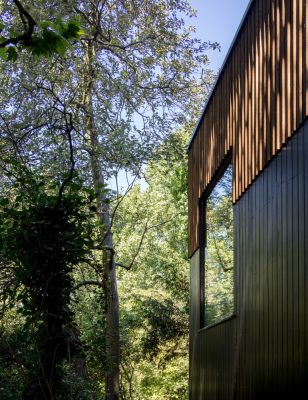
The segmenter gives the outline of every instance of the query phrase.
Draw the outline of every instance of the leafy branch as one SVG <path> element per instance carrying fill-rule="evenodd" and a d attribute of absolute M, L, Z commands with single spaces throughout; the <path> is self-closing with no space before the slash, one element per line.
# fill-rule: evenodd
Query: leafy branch
<path fill-rule="evenodd" d="M 5 40 L 1 43 L 0 44 L 0 48 L 3 48 L 11 44 L 16 45 L 22 42 L 23 46 L 29 46 L 33 45 L 33 40 L 32 38 L 34 31 L 35 26 L 37 26 L 37 22 L 35 20 L 31 15 L 23 6 L 19 1 L 20 0 L 13 0 L 18 9 L 20 17 L 25 28 L 25 30 L 22 34 L 15 37 L 12 37 Z M 4 25 L 0 26 L 1 30 L 4 28 Z"/>
<path fill-rule="evenodd" d="M 43 21 L 37 22 L 31 14 L 24 7 L 19 0 L 13 0 L 18 9 L 20 18 L 22 22 L 24 29 L 22 33 L 15 36 L 8 37 L 4 36 L 3 32 L 10 31 L 10 27 L 0 20 L 0 58 L 4 61 L 15 61 L 18 57 L 18 50 L 26 48 L 30 50 L 32 54 L 38 57 L 48 57 L 57 54 L 63 57 L 66 51 L 70 46 L 70 41 L 75 40 L 79 40 L 83 31 L 78 21 L 74 19 L 65 22 L 60 19 L 53 21 Z"/>

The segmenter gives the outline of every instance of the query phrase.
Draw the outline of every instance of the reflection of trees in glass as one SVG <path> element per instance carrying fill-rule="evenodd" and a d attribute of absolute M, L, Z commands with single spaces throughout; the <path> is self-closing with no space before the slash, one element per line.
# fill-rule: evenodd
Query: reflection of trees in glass
<path fill-rule="evenodd" d="M 232 196 L 232 168 L 230 164 L 208 198 L 206 204 L 206 243 L 205 266 L 205 324 L 208 325 L 215 323 L 231 315 L 234 307 L 233 302 L 233 219 Z"/>

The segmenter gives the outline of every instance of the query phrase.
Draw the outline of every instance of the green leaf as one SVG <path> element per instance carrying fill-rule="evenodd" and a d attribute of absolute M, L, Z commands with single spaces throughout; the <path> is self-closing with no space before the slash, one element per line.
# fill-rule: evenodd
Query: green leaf
<path fill-rule="evenodd" d="M 39 58 L 39 57 L 44 55 L 47 56 L 49 55 L 49 52 L 44 43 L 44 40 L 40 38 L 36 38 L 34 43 L 32 47 L 31 51 L 33 55 Z"/>
<path fill-rule="evenodd" d="M 7 55 L 7 61 L 12 61 L 10 60 L 14 61 L 18 58 L 18 54 L 15 48 L 11 46 L 6 49 Z"/>
<path fill-rule="evenodd" d="M 65 52 L 70 45 L 68 41 L 62 37 L 59 37 L 58 41 L 57 41 L 55 49 L 58 54 L 62 57 L 64 56 Z"/>
<path fill-rule="evenodd" d="M 7 61 L 7 56 L 6 49 L 4 48 L 0 48 L 0 57 L 3 61 Z"/>
<path fill-rule="evenodd" d="M 67 29 L 63 32 L 63 36 L 67 39 L 77 39 L 83 32 L 83 31 L 80 27 L 79 23 L 73 22 L 68 22 L 67 27 Z"/>
<path fill-rule="evenodd" d="M 43 36 L 44 41 L 43 44 L 45 44 L 46 48 L 49 49 L 49 52 L 57 52 L 60 56 L 64 56 L 64 54 L 67 49 L 70 45 L 68 41 L 61 35 L 56 31 L 50 30 L 52 29 L 48 29 L 44 31 Z"/>
<path fill-rule="evenodd" d="M 16 28 L 16 27 L 13 26 L 8 29 L 8 33 L 9 33 L 11 37 L 14 37 L 18 35 L 19 33 Z"/>
<path fill-rule="evenodd" d="M 5 206 L 9 204 L 9 202 L 8 198 L 1 198 L 0 200 L 0 204 L 1 206 Z"/>
<path fill-rule="evenodd" d="M 52 30 L 57 30 L 57 28 L 56 24 L 50 21 L 41 21 L 39 24 L 40 27 L 44 30 L 50 28 L 54 29 Z"/>

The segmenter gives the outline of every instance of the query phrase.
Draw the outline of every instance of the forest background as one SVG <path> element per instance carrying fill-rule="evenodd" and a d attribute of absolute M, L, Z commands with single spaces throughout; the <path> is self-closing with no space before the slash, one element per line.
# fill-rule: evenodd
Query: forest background
<path fill-rule="evenodd" d="M 22 2 L 14 1 L 1 2 L 0 41 L 1 75 L 0 118 L 1 173 L 0 272 L 1 319 L 0 334 L 0 399 L 187 399 L 188 384 L 188 329 L 187 174 L 185 148 L 202 104 L 214 81 L 214 75 L 208 66 L 208 50 L 218 48 L 217 42 L 201 42 L 186 22 L 195 14 L 187 1 L 152 0 L 118 1 L 105 0 L 79 1 Z M 122 189 L 123 176 L 127 176 L 126 188 Z"/>

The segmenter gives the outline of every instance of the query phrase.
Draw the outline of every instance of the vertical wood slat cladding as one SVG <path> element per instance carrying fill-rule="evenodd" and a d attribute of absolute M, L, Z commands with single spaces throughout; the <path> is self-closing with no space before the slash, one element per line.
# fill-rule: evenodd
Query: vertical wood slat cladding
<path fill-rule="evenodd" d="M 198 321 L 199 305 L 198 289 L 200 282 L 199 251 L 195 252 L 192 259 L 191 277 L 193 283 L 191 293 L 191 317 L 194 322 L 190 325 L 190 344 L 193 349 L 190 361 L 191 400 L 269 400 L 282 398 L 299 399 L 305 391 L 308 379 L 308 276 L 307 271 L 308 249 L 308 118 L 304 123 L 253 183 L 234 206 L 234 235 L 236 300 L 236 316 L 213 326 L 200 330 Z"/>
<path fill-rule="evenodd" d="M 232 398 L 231 394 L 234 390 L 235 383 L 233 374 L 234 358 L 234 352 L 236 341 L 236 321 L 234 317 L 216 326 L 212 329 L 207 329 L 199 332 L 194 338 L 195 356 L 191 364 L 190 383 L 190 399 L 219 399 L 223 400 Z M 207 359 L 207 365 L 205 366 L 203 360 Z"/>
<path fill-rule="evenodd" d="M 308 281 L 305 273 L 307 252 L 308 200 L 308 119 L 304 124 L 234 206 L 235 234 L 235 245 L 240 254 L 236 264 L 239 276 L 238 310 L 237 318 L 239 354 L 239 368 L 237 372 L 235 395 L 224 399 L 268 399 L 279 398 L 279 394 L 292 398 L 299 398 L 308 378 L 308 355 L 307 351 L 308 339 L 306 330 L 308 317 L 305 307 L 307 299 Z M 205 360 L 203 368 L 209 362 Z M 199 399 L 207 399 L 202 395 Z M 207 397 L 208 400 L 216 397 Z"/>
<path fill-rule="evenodd" d="M 224 157 L 232 146 L 233 158 L 233 201 L 236 202 L 292 134 L 303 122 L 308 113 L 308 87 L 307 83 L 308 73 L 308 46 L 307 35 L 308 9 L 307 0 L 255 0 L 252 4 L 206 109 L 189 151 L 189 248 L 190 256 L 199 246 L 199 231 L 198 210 L 199 198 L 211 180 Z"/>

